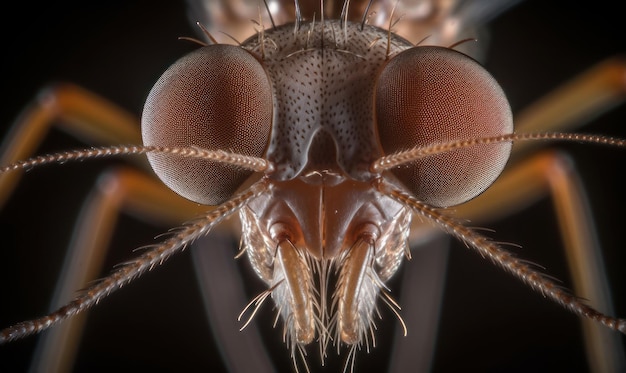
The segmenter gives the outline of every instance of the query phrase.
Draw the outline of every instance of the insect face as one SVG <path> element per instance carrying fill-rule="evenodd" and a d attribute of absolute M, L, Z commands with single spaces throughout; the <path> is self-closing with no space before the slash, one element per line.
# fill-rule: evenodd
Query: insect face
<path fill-rule="evenodd" d="M 409 43 L 372 26 L 334 20 L 303 25 L 294 32 L 292 25 L 266 31 L 239 46 L 207 46 L 176 62 L 158 81 L 147 100 L 142 122 L 145 145 L 229 150 L 246 155 L 261 156 L 271 132 L 266 158 L 272 166 L 266 172 L 267 189 L 241 209 L 244 248 L 255 270 L 267 284 L 283 320 L 287 344 L 298 349 L 318 339 L 323 357 L 331 340 L 351 346 L 373 345 L 376 303 L 385 282 L 395 273 L 408 249 L 410 214 L 406 206 L 375 189 L 381 178 L 397 183 L 391 174 L 383 176 L 370 170 L 370 165 L 383 154 L 450 141 L 509 134 L 513 130 L 510 110 L 501 88 L 479 64 L 463 54 L 441 47 L 414 47 Z M 510 151 L 510 144 L 495 144 L 447 153 L 395 173 L 408 190 L 435 206 L 452 206 L 475 197 L 492 183 L 503 168 Z M 243 174 L 234 185 L 228 165 L 219 167 L 172 155 L 149 157 L 157 175 L 176 191 L 195 202 L 216 204 L 229 198 L 249 174 Z M 334 289 L 326 289 L 335 273 Z"/>
<path fill-rule="evenodd" d="M 280 225 L 274 225 L 276 226 L 263 227 L 266 229 L 266 233 L 268 237 L 272 237 L 273 232 L 277 232 L 279 227 L 280 228 L 285 227 Z M 261 205 L 265 202 L 258 200 L 255 207 L 255 204 L 251 204 L 250 209 L 255 208 L 258 216 L 258 211 L 260 211 L 263 209 L 257 205 Z M 318 144 L 328 144 L 329 142 L 323 138 L 317 143 L 313 143 L 314 146 L 319 146 L 320 150 L 325 148 Z M 257 218 L 259 217 L 255 215 L 252 215 L 252 216 L 248 218 L 250 225 L 251 225 L 257 222 Z M 305 240 L 299 236 L 296 232 L 294 235 L 295 238 L 294 241 L 298 241 L 299 240 L 303 242 L 305 242 Z M 298 220 L 299 222 L 303 221 L 307 221 L 306 225 L 313 224 L 309 221 L 314 219 L 311 219 L 307 220 L 304 218 L 299 218 L 295 220 Z M 337 152 L 337 148 L 338 147 L 334 146 L 329 149 L 334 152 L 340 153 L 341 152 Z M 302 340 L 306 340 L 308 337 L 303 332 L 303 336 L 298 338 Z M 276 187 L 276 193 L 282 193 L 281 190 L 282 190 L 280 186 Z M 245 214 L 250 214 L 254 212 L 254 210 L 245 212 L 243 212 L 247 210 L 242 210 L 242 214 L 247 213 Z M 322 163 L 328 160 L 323 158 L 320 160 L 316 160 L 321 163 Z M 284 259 L 284 262 L 290 262 L 290 257 Z M 275 250 L 275 246 L 270 245 L 268 246 L 272 248 L 272 250 Z M 233 188 L 230 187 L 226 187 L 227 191 L 229 191 Z M 296 229 L 290 229 L 289 232 L 297 231 Z M 248 228 L 253 230 L 257 228 L 252 227 Z M 253 245 L 258 247 L 258 246 L 255 241 Z M 306 167 L 307 162 L 304 162 L 304 166 Z M 243 218 L 242 216 L 242 220 L 246 221 L 244 216 Z M 313 238 L 308 240 L 312 242 Z M 305 215 L 306 216 L 311 216 L 311 214 L 307 214 L 309 215 Z M 333 226 L 335 225 L 333 224 L 329 224 Z M 312 246 L 317 246 L 315 245 L 309 245 Z M 303 215 L 299 215 L 299 216 L 303 216 Z M 285 298 L 287 298 L 286 295 Z M 344 176 L 346 175 L 341 175 Z M 355 241 L 357 240 L 352 240 Z"/>

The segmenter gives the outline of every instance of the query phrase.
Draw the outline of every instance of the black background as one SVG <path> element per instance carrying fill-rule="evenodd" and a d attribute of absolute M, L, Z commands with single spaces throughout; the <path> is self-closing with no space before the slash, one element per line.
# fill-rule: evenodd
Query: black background
<path fill-rule="evenodd" d="M 176 37 L 196 35 L 180 2 L 158 3 L 150 1 L 127 1 L 119 4 L 75 6 L 69 3 L 20 3 L 2 15 L 3 100 L 0 109 L 0 133 L 4 133 L 17 114 L 42 87 L 53 81 L 70 81 L 89 89 L 139 115 L 148 90 L 166 67 L 195 46 Z M 531 291 L 459 244 L 455 246 L 451 255 L 434 371 L 580 371 L 587 371 L 577 318 Z M 188 251 L 104 301 L 91 314 L 75 371 L 224 371 L 204 318 Z M 525 1 L 490 23 L 490 47 L 485 66 L 504 87 L 515 113 L 560 83 L 604 59 L 626 51 L 622 14 L 613 2 L 605 0 L 587 3 L 587 7 L 574 7 L 570 1 Z M 79 206 L 107 162 L 101 161 L 50 167 L 30 172 L 0 216 L 3 244 L 0 248 L 0 323 L 2 327 L 45 312 Z M 626 263 L 623 226 L 624 183 L 618 179 L 624 169 L 624 151 L 584 145 L 559 146 L 572 154 L 589 193 L 619 316 L 626 317 L 624 276 L 622 268 Z M 523 244 L 522 256 L 545 266 L 548 272 L 569 285 L 554 217 L 547 199 L 510 218 L 489 225 L 496 239 Z M 154 227 L 130 218 L 122 218 L 106 268 L 133 256 L 132 248 L 145 244 L 168 227 Z M 0 347 L 0 372 L 22 372 L 27 368 L 35 337 Z M 626 137 L 626 112 L 623 105 L 586 126 L 585 131 Z M 40 153 L 86 146 L 66 135 L 54 131 L 40 149 Z M 373 353 L 360 368 L 384 366 L 384 353 Z M 288 372 L 287 351 L 284 358 L 276 363 Z"/>

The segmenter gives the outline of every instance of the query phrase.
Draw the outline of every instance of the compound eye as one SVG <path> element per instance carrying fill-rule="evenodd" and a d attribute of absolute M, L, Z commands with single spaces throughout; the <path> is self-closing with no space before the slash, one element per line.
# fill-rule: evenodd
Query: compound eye
<path fill-rule="evenodd" d="M 182 147 L 196 147 L 212 150 L 224 150 L 259 157 L 264 156 L 271 130 L 273 101 L 270 81 L 264 68 L 258 60 L 242 48 L 228 45 L 211 45 L 197 50 L 183 57 L 166 70 L 151 90 L 144 107 L 142 117 L 142 134 L 144 145 Z M 185 198 L 201 204 L 214 205 L 227 201 L 253 172 L 210 161 L 165 154 L 148 154 L 149 161 L 156 174 L 167 186 Z"/>
<path fill-rule="evenodd" d="M 471 139 L 511 133 L 513 129 L 512 113 L 504 93 L 493 77 L 477 62 L 463 54 L 443 47 L 416 47 L 405 51 L 392 58 L 384 67 L 379 76 L 375 93 L 375 114 L 380 142 L 385 153 L 390 154 L 415 147 L 456 140 Z M 489 187 L 501 172 L 508 159 L 511 147 L 510 142 L 497 144 L 479 145 L 431 156 L 391 171 L 418 199 L 437 207 L 446 207 L 460 204 L 473 198 Z"/>

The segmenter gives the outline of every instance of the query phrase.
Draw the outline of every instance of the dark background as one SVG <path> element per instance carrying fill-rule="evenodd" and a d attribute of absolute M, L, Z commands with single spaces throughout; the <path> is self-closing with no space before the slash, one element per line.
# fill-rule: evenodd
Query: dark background
<path fill-rule="evenodd" d="M 0 107 L 0 133 L 4 133 L 21 109 L 49 82 L 69 81 L 89 89 L 139 115 L 147 92 L 166 67 L 195 46 L 176 37 L 195 35 L 182 3 L 157 4 L 151 1 L 126 1 L 121 4 L 74 6 L 64 2 L 15 4 L 12 11 L 2 12 L 3 103 Z M 434 371 L 487 371 L 496 372 L 527 371 L 587 371 L 577 318 L 531 291 L 459 244 L 454 246 L 450 260 Z M 205 321 L 189 254 L 185 252 L 103 302 L 92 312 L 75 371 L 220 371 L 224 369 Z M 485 64 L 504 88 L 515 113 L 555 86 L 605 58 L 626 52 L 622 13 L 613 2 L 605 0 L 588 3 L 586 7 L 574 7 L 570 1 L 525 1 L 490 23 L 490 49 Z M 107 163 L 99 161 L 40 169 L 27 175 L 0 217 L 3 244 L 0 248 L 0 327 L 45 313 L 79 205 Z M 624 169 L 624 151 L 584 145 L 559 146 L 572 154 L 589 193 L 619 316 L 626 317 L 625 285 L 622 267 L 626 264 L 623 223 L 624 183 L 618 179 Z M 547 272 L 569 284 L 554 218 L 547 199 L 510 218 L 489 225 L 496 240 L 520 243 L 524 248 L 520 255 L 545 266 Z M 122 218 L 106 268 L 134 256 L 131 249 L 152 242 L 151 238 L 170 227 L 154 227 L 130 218 Z M 0 372 L 26 371 L 35 337 L 0 347 Z M 623 105 L 586 126 L 585 131 L 626 137 L 626 111 Z M 40 153 L 86 146 L 66 135 L 54 131 L 40 149 Z M 371 367 L 385 359 L 385 347 L 374 353 L 360 367 Z M 287 354 L 280 345 L 276 354 L 280 368 L 289 371 Z"/>

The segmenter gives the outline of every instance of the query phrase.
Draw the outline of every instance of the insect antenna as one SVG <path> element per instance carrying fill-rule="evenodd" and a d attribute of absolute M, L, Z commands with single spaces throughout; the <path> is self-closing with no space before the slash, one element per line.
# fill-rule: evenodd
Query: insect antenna
<path fill-rule="evenodd" d="M 567 309 L 580 316 L 597 321 L 607 327 L 626 334 L 626 319 L 619 319 L 605 315 L 563 289 L 561 285 L 555 282 L 533 267 L 529 265 L 524 261 L 517 258 L 510 252 L 476 231 L 465 226 L 452 217 L 434 208 L 386 182 L 379 179 L 377 183 L 377 189 L 383 194 L 403 204 L 413 210 L 416 214 L 424 217 L 430 222 L 455 237 L 482 256 L 488 259 L 516 277 L 530 287 Z"/>
<path fill-rule="evenodd" d="M 148 246 L 143 254 L 117 268 L 108 276 L 92 284 L 70 302 L 47 315 L 37 319 L 21 322 L 0 331 L 0 344 L 25 337 L 45 330 L 67 318 L 87 309 L 142 274 L 161 264 L 171 256 L 180 251 L 199 237 L 205 234 L 214 226 L 246 204 L 250 199 L 264 193 L 268 187 L 266 182 L 261 180 L 248 189 L 210 211 L 203 216 L 184 225 L 178 229 L 169 232 L 169 238 L 158 244 Z M 187 157 L 206 159 L 258 172 L 268 170 L 270 164 L 263 159 L 230 152 L 206 150 L 194 147 L 170 147 L 127 145 L 83 149 L 49 154 L 18 161 L 0 168 L 0 174 L 17 170 L 26 170 L 49 164 L 62 164 L 69 161 L 77 161 L 114 156 L 143 154 L 148 153 L 164 153 Z"/>
<path fill-rule="evenodd" d="M 509 134 L 487 137 L 483 137 L 465 140 L 455 140 L 411 149 L 384 156 L 372 163 L 369 170 L 375 173 L 379 173 L 417 160 L 427 156 L 448 152 L 457 149 L 467 148 L 478 145 L 522 141 L 552 140 L 565 141 L 569 141 L 621 147 L 626 147 L 626 139 L 623 139 L 607 136 L 570 133 L 534 132 L 533 133 Z"/>
<path fill-rule="evenodd" d="M 0 345 L 8 342 L 41 332 L 78 313 L 91 307 L 107 296 L 151 269 L 161 264 L 174 254 L 181 251 L 198 238 L 206 234 L 214 226 L 241 208 L 251 199 L 263 193 L 269 188 L 265 181 L 260 181 L 252 186 L 247 190 L 236 196 L 209 212 L 204 216 L 185 224 L 180 230 L 173 232 L 169 238 L 158 244 L 154 245 L 147 251 L 135 259 L 116 269 L 109 275 L 90 286 L 70 302 L 45 316 L 32 320 L 21 322 L 0 331 Z"/>
<path fill-rule="evenodd" d="M 0 174 L 7 172 L 19 170 L 26 170 L 41 166 L 48 164 L 61 164 L 71 161 L 80 161 L 91 159 L 118 156 L 136 155 L 150 153 L 160 153 L 177 155 L 183 157 L 204 159 L 232 165 L 244 169 L 257 172 L 263 172 L 268 171 L 273 167 L 266 159 L 218 150 L 207 150 L 195 147 L 175 147 L 153 146 L 125 145 L 118 145 L 116 146 L 90 148 L 54 153 L 33 157 L 28 159 L 15 162 L 0 168 Z"/>
<path fill-rule="evenodd" d="M 129 146 L 121 145 L 99 148 L 93 148 L 61 152 L 33 157 L 25 160 L 21 160 L 7 165 L 0 168 L 0 173 L 4 173 L 12 171 L 23 170 L 28 170 L 36 167 L 54 163 L 62 164 L 69 161 L 79 161 L 91 158 L 100 158 L 109 156 L 126 155 L 143 154 L 149 151 L 144 147 L 131 145 Z"/>

